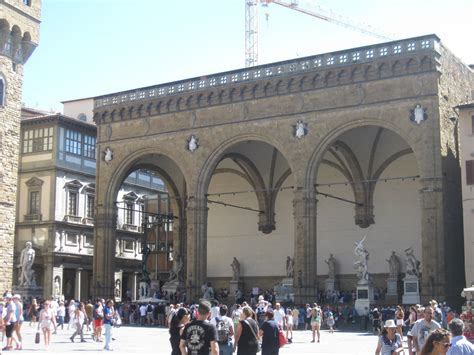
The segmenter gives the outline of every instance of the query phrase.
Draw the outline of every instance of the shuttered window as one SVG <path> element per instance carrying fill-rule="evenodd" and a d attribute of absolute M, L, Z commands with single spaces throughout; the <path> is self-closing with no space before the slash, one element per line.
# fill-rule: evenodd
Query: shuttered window
<path fill-rule="evenodd" d="M 468 160 L 470 161 L 466 161 L 466 181 L 467 185 L 474 185 L 474 160 Z"/>

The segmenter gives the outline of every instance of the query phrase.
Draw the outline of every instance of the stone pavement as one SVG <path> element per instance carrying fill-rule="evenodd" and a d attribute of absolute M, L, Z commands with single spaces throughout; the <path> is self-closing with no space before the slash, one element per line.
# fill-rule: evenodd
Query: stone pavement
<path fill-rule="evenodd" d="M 88 343 L 80 343 L 78 338 L 74 344 L 68 339 L 73 334 L 73 330 L 59 330 L 57 335 L 52 335 L 52 343 L 49 351 L 45 351 L 42 337 L 40 344 L 34 344 L 35 328 L 30 327 L 25 322 L 23 329 L 24 344 L 22 351 L 4 351 L 1 355 L 10 354 L 26 355 L 30 354 L 51 353 L 60 355 L 67 354 L 77 354 L 81 353 L 89 355 L 110 353 L 115 354 L 146 354 L 169 355 L 171 351 L 167 329 L 152 327 L 128 327 L 114 328 L 113 336 L 116 340 L 112 342 L 113 352 L 103 350 L 104 343 L 93 342 L 89 333 L 85 337 Z M 377 340 L 374 335 L 366 333 L 348 332 L 337 332 L 330 334 L 326 331 L 322 331 L 321 338 L 321 343 L 311 343 L 311 331 L 294 331 L 293 343 L 280 350 L 280 355 L 307 354 L 344 354 L 359 355 L 374 354 Z"/>

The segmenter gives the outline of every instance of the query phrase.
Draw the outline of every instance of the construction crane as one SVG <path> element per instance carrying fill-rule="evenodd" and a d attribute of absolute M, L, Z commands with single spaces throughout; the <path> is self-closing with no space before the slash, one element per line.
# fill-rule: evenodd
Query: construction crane
<path fill-rule="evenodd" d="M 245 0 L 246 9 L 245 40 L 245 64 L 247 68 L 258 64 L 258 9 L 259 1 L 263 6 L 267 6 L 271 3 L 279 5 L 320 19 L 340 26 L 366 34 L 384 40 L 392 40 L 389 37 L 373 29 L 369 26 L 357 23 L 347 18 L 325 10 L 318 6 L 313 6 L 314 9 L 300 5 L 298 0 L 282 1 L 284 0 Z"/>

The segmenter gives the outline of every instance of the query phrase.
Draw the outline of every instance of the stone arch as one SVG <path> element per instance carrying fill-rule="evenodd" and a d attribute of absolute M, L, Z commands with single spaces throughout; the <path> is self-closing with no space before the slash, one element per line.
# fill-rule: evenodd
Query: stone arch
<path fill-rule="evenodd" d="M 4 48 L 10 34 L 10 26 L 7 20 L 5 19 L 0 19 L 0 48 Z"/>
<path fill-rule="evenodd" d="M 405 68 L 407 73 L 413 73 L 418 71 L 419 69 L 420 64 L 419 61 L 413 58 L 410 58 L 406 63 Z"/>
<path fill-rule="evenodd" d="M 325 76 L 325 85 L 328 86 L 332 86 L 336 84 L 336 76 L 333 71 L 329 71 Z"/>
<path fill-rule="evenodd" d="M 305 188 L 309 191 L 313 191 L 319 166 L 327 149 L 336 141 L 339 136 L 353 129 L 368 126 L 382 127 L 394 132 L 404 140 L 414 153 L 417 164 L 418 170 L 422 175 L 422 169 L 420 168 L 421 154 L 418 148 L 419 142 L 411 137 L 409 133 L 393 123 L 388 121 L 384 121 L 377 119 L 366 118 L 366 119 L 355 120 L 336 127 L 323 138 L 311 155 L 305 174 Z"/>
<path fill-rule="evenodd" d="M 107 186 L 105 197 L 105 203 L 110 206 L 114 203 L 114 199 L 118 192 L 122 183 L 129 174 L 141 166 L 140 160 L 146 157 L 155 156 L 162 156 L 168 159 L 177 166 L 183 177 L 186 185 L 187 185 L 186 175 L 183 173 L 184 169 L 178 162 L 179 160 L 171 157 L 167 154 L 155 148 L 146 148 L 134 152 L 121 161 L 121 162 L 111 174 L 111 178 Z M 165 181 L 172 189 L 174 193 L 179 194 L 179 189 L 173 182 L 171 176 L 158 166 L 153 165 L 153 169 L 162 174 Z M 151 167 L 151 164 L 147 165 Z"/>
<path fill-rule="evenodd" d="M 403 67 L 401 63 L 397 59 L 392 65 L 392 75 L 399 75 L 403 74 Z"/>
<path fill-rule="evenodd" d="M 279 142 L 273 138 L 262 134 L 250 133 L 232 137 L 224 141 L 215 148 L 211 154 L 210 153 L 201 168 L 197 179 L 196 194 L 196 198 L 204 198 L 206 194 L 213 174 L 217 166 L 224 156 L 227 149 L 241 142 L 248 141 L 255 141 L 262 142 L 274 147 L 280 152 L 287 162 L 290 168 L 290 170 L 294 172 L 291 161 L 287 158 L 291 156 Z"/>
<path fill-rule="evenodd" d="M 422 71 L 428 71 L 430 70 L 432 65 L 432 61 L 430 57 L 426 56 L 422 58 L 420 62 L 420 67 Z"/>

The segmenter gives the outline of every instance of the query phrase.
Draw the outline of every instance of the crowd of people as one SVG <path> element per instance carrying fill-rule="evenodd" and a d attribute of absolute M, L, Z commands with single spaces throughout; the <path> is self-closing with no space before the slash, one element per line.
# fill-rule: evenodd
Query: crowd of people
<path fill-rule="evenodd" d="M 463 336 L 463 323 L 456 312 L 444 303 L 439 304 L 434 300 L 424 307 L 417 305 L 402 307 L 375 306 L 365 315 L 359 315 L 351 303 L 316 303 L 297 306 L 275 302 L 274 292 L 266 292 L 230 306 L 216 300 L 203 301 L 198 304 L 171 303 L 137 303 L 128 301 L 115 306 L 112 300 L 98 299 L 94 302 L 82 302 L 74 300 L 63 302 L 55 299 L 43 300 L 22 300 L 22 296 L 6 291 L 0 301 L 0 329 L 4 337 L 3 350 L 22 350 L 22 325 L 27 323 L 43 335 L 44 346 L 48 350 L 52 337 L 59 331 L 70 331 L 70 342 L 104 342 L 104 350 L 111 350 L 112 328 L 123 324 L 139 326 L 160 326 L 169 328 L 172 355 L 191 353 L 196 354 L 214 354 L 229 355 L 235 352 L 239 355 L 252 355 L 261 350 L 263 355 L 278 355 L 281 342 L 292 343 L 293 331 L 308 330 L 308 342 L 321 342 L 321 327 L 327 328 L 329 335 L 336 329 L 359 324 L 371 324 L 378 339 L 375 349 L 376 355 L 474 354 L 474 346 Z M 317 300 L 329 298 L 318 296 Z M 343 293 L 343 298 L 350 293 Z"/>
<path fill-rule="evenodd" d="M 93 342 L 104 342 L 104 350 L 111 350 L 112 327 L 122 324 L 119 313 L 115 311 L 113 300 L 97 299 L 94 304 L 90 301 L 82 302 L 71 300 L 66 304 L 53 298 L 45 300 L 32 299 L 23 301 L 21 295 L 17 294 L 13 295 L 7 290 L 0 300 L 0 330 L 3 337 L 7 339 L 2 346 L 2 351 L 17 350 L 22 350 L 22 335 L 21 330 L 25 319 L 29 319 L 29 327 L 36 327 L 38 333 L 42 333 L 45 348 L 49 350 L 52 335 L 57 334 L 59 329 L 63 331 L 66 324 L 66 330 L 71 332 L 70 341 L 74 343 L 77 336 L 80 342 L 86 342 L 85 334 L 89 333 Z"/>

